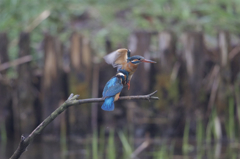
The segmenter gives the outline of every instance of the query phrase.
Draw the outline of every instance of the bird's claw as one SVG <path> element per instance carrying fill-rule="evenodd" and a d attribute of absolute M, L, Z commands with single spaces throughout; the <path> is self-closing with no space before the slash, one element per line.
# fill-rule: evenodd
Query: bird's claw
<path fill-rule="evenodd" d="M 130 88 L 130 80 L 127 84 L 128 88 L 129 91 Z"/>

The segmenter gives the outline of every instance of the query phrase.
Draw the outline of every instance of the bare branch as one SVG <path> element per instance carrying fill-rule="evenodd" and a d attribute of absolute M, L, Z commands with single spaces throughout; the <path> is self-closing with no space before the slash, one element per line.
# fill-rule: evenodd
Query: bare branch
<path fill-rule="evenodd" d="M 27 55 L 25 56 L 24 56 L 15 60 L 8 62 L 6 62 L 2 64 L 0 64 L 0 71 L 2 71 L 11 67 L 13 67 L 17 66 L 21 64 L 23 64 L 27 62 L 30 62 L 32 60 L 32 56 L 31 55 Z"/>
<path fill-rule="evenodd" d="M 240 45 L 239 45 L 235 47 L 229 52 L 229 60 L 232 60 L 240 51 Z"/>
<path fill-rule="evenodd" d="M 29 32 L 30 32 L 36 28 L 39 24 L 50 16 L 51 12 L 49 10 L 45 10 L 31 23 L 28 27 L 27 25 L 26 31 Z"/>
<path fill-rule="evenodd" d="M 147 95 L 143 95 L 133 96 L 128 96 L 120 97 L 119 100 L 137 100 L 135 99 L 140 100 L 149 100 L 150 102 L 151 98 L 153 100 L 159 100 L 159 98 L 154 96 L 153 96 L 157 91 L 157 90 Z"/>
<path fill-rule="evenodd" d="M 47 125 L 52 122 L 55 118 L 69 107 L 74 105 L 78 105 L 86 103 L 100 102 L 104 101 L 104 98 L 93 98 L 77 100 L 77 98 L 80 96 L 71 94 L 67 100 L 50 115 L 36 128 L 32 132 L 26 139 L 23 135 L 21 138 L 21 140 L 18 146 L 18 147 L 10 159 L 18 159 L 21 155 L 26 149 L 28 145 L 32 142 L 36 135 L 40 134 Z M 128 96 L 120 97 L 119 100 L 157 100 L 160 98 L 152 96 L 158 91 L 154 91 L 154 92 L 147 95 L 132 96 Z"/>
<path fill-rule="evenodd" d="M 150 145 L 151 141 L 150 138 L 149 133 L 148 133 L 145 138 L 145 141 L 131 154 L 131 158 L 133 159 L 137 158 L 138 153 L 139 154 Z"/>

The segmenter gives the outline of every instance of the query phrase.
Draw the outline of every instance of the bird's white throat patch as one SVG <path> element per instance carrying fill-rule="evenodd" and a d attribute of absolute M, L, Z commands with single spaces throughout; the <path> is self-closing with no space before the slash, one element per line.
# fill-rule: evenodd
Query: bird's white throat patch
<path fill-rule="evenodd" d="M 117 75 L 124 76 L 124 74 L 120 72 L 118 73 L 117 74 Z"/>

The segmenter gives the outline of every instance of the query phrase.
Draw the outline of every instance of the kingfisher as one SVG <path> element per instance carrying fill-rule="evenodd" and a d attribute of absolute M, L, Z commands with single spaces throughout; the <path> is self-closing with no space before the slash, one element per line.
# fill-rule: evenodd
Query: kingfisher
<path fill-rule="evenodd" d="M 128 73 L 124 71 L 120 70 L 119 70 L 116 75 L 109 80 L 106 84 L 103 91 L 102 95 L 105 100 L 101 108 L 106 111 L 113 111 L 114 109 L 114 102 L 118 100 L 119 98 L 119 96 L 123 88 L 124 83 L 126 83 L 126 79 L 128 75 Z"/>
<path fill-rule="evenodd" d="M 128 91 L 130 88 L 130 81 L 139 64 L 143 62 L 148 63 L 157 63 L 154 61 L 148 60 L 141 56 L 137 55 L 130 57 L 131 52 L 129 49 L 121 48 L 105 56 L 104 58 L 106 62 L 106 63 L 111 64 L 114 68 L 117 67 L 118 72 L 119 70 L 124 71 L 124 70 L 128 72 L 127 79 L 126 78 L 126 83 L 128 86 Z"/>

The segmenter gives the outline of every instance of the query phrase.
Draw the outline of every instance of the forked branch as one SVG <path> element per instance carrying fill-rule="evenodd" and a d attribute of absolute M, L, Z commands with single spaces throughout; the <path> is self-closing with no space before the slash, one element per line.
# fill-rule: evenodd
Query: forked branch
<path fill-rule="evenodd" d="M 29 136 L 25 138 L 24 136 L 21 136 L 21 140 L 18 146 L 18 147 L 10 159 L 18 159 L 21 155 L 26 149 L 27 147 L 33 140 L 36 136 L 37 135 L 41 133 L 46 126 L 50 123 L 60 114 L 64 111 L 71 106 L 76 105 L 78 105 L 86 103 L 100 102 L 104 101 L 104 98 L 93 98 L 77 100 L 77 98 L 80 96 L 71 94 L 67 100 L 50 115 L 36 128 L 35 128 Z M 157 100 L 160 98 L 152 96 L 158 91 L 154 91 L 154 92 L 147 95 L 131 96 L 124 96 L 119 98 L 119 100 L 149 100 L 150 102 L 151 98 L 153 100 Z"/>

